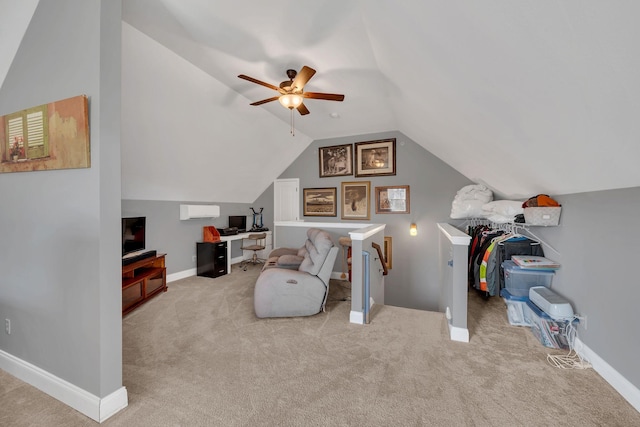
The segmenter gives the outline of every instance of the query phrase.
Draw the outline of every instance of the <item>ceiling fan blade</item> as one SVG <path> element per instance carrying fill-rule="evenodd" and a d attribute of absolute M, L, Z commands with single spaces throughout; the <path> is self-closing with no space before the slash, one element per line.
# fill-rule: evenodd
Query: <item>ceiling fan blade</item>
<path fill-rule="evenodd" d="M 326 100 L 339 101 L 343 101 L 344 99 L 344 95 L 342 94 L 320 93 L 312 92 L 305 92 L 302 94 L 304 98 L 319 99 Z"/>
<path fill-rule="evenodd" d="M 266 87 L 276 91 L 281 92 L 280 88 L 277 87 L 273 85 L 256 79 L 242 74 L 237 76 L 240 78 Z"/>
<path fill-rule="evenodd" d="M 303 68 L 297 74 L 291 86 L 291 87 L 295 92 L 297 90 L 301 92 L 305 85 L 317 71 L 307 66 L 303 66 Z"/>
<path fill-rule="evenodd" d="M 302 115 L 306 115 L 310 113 L 309 111 L 303 103 L 301 103 L 297 108 L 298 112 Z"/>
<path fill-rule="evenodd" d="M 274 101 L 279 99 L 279 96 L 275 96 L 277 97 L 274 97 L 251 103 L 250 105 L 255 106 L 261 105 L 266 103 Z"/>

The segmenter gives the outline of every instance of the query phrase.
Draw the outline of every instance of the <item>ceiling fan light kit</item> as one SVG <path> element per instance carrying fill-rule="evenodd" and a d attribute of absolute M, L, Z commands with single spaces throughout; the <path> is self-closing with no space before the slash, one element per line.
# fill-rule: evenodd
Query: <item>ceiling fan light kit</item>
<path fill-rule="evenodd" d="M 317 71 L 307 66 L 303 66 L 299 73 L 292 69 L 287 70 L 286 73 L 289 80 L 281 82 L 279 87 L 242 74 L 237 77 L 267 87 L 280 93 L 280 95 L 251 103 L 250 105 L 257 106 L 273 101 L 278 100 L 280 104 L 292 112 L 292 135 L 294 134 L 293 127 L 293 109 L 296 109 L 302 116 L 310 113 L 303 102 L 305 98 L 336 101 L 344 101 L 344 95 L 340 94 L 336 94 L 313 92 L 303 92 L 303 89 L 306 84 Z"/>
<path fill-rule="evenodd" d="M 279 100 L 280 104 L 286 108 L 291 109 L 297 108 L 301 105 L 303 101 L 303 97 L 298 94 L 287 94 L 279 96 Z"/>

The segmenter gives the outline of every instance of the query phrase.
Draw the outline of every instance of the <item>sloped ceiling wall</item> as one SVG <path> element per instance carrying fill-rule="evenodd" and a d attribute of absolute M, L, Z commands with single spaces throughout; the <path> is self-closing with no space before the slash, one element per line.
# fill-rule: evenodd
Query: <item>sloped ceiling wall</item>
<path fill-rule="evenodd" d="M 635 21 L 640 14 L 640 2 L 627 1 L 569 0 L 552 2 L 474 1 L 341 1 L 284 0 L 275 5 L 263 1 L 129 0 L 123 2 L 123 198 L 252 202 L 312 140 L 393 130 L 399 130 L 472 180 L 487 184 L 503 198 L 524 198 L 536 193 L 563 194 L 639 186 L 640 130 L 640 28 Z M 248 103 L 274 95 L 267 89 L 236 78 L 243 73 L 277 85 L 287 68 L 299 69 L 305 64 L 319 70 L 305 90 L 346 94 L 345 102 L 309 101 L 310 116 L 295 116 L 296 137 L 290 137 L 290 113 L 275 102 L 254 108 Z M 1 1 L 0 80 L 4 76 L 37 1 Z"/>
<path fill-rule="evenodd" d="M 18 2 L 10 0 L 0 0 L 0 88 L 4 82 L 11 64 L 36 8 L 39 0 L 25 0 Z"/>
<path fill-rule="evenodd" d="M 284 70 L 309 65 L 319 70 L 306 90 L 345 93 L 344 103 L 316 102 L 309 105 L 312 114 L 298 119 L 298 130 L 313 140 L 391 130 L 401 131 L 472 180 L 487 184 L 503 198 L 524 198 L 536 193 L 562 194 L 640 186 L 640 172 L 635 164 L 640 156 L 639 132 L 640 94 L 640 27 L 635 22 L 640 13 L 640 2 L 565 1 L 547 2 L 515 2 L 507 0 L 468 1 L 343 1 L 284 0 L 275 5 L 268 2 L 218 2 L 166 0 L 130 0 L 124 3 L 124 19 L 228 88 L 227 96 L 238 101 L 237 120 L 253 127 L 263 126 L 250 118 L 256 108 L 272 114 L 274 121 L 289 122 L 288 112 L 274 102 L 260 107 L 241 106 L 274 95 L 266 88 L 236 79 L 242 73 L 276 84 L 284 78 Z M 269 155 L 280 156 L 280 138 L 267 134 L 258 147 Z M 239 174 L 238 163 L 227 164 L 229 175 Z M 327 118 L 330 112 L 340 113 L 338 121 Z M 274 169 L 265 174 L 275 178 L 278 172 Z M 251 169 L 259 166 L 245 161 Z"/>
<path fill-rule="evenodd" d="M 461 1 L 455 2 L 402 2 L 401 6 L 387 2 L 361 2 L 363 13 L 381 72 L 387 76 L 399 75 L 407 84 L 390 99 L 397 113 L 398 128 L 472 180 L 485 183 L 508 197 L 521 197 L 539 193 L 562 194 L 640 185 L 640 174 L 636 165 L 639 156 L 640 106 L 640 28 L 636 21 L 640 8 L 639 2 L 563 1 L 555 2 Z M 391 36 L 379 30 L 390 22 L 404 24 L 392 26 Z"/>
<path fill-rule="evenodd" d="M 122 99 L 122 199 L 227 202 L 252 202 L 273 182 L 274 178 L 292 162 L 312 140 L 300 132 L 292 139 L 289 126 L 261 109 L 250 109 L 217 80 L 132 27 L 123 22 Z"/>

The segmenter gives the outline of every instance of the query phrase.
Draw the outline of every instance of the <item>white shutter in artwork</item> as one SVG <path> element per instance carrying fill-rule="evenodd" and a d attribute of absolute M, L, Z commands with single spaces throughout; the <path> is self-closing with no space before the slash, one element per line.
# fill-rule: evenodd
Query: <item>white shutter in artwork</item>
<path fill-rule="evenodd" d="M 26 118 L 27 124 L 27 135 L 28 145 L 30 148 L 44 145 L 44 130 L 43 111 L 37 111 L 27 114 Z"/>
<path fill-rule="evenodd" d="M 20 117 L 16 117 L 8 120 L 8 143 L 12 146 L 17 137 L 19 141 L 23 139 L 23 121 L 21 115 Z"/>

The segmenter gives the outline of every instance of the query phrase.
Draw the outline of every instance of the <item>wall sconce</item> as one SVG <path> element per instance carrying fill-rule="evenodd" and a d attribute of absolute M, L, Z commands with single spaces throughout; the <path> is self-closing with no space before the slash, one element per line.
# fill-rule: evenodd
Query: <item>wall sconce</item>
<path fill-rule="evenodd" d="M 413 222 L 410 226 L 410 236 L 417 236 L 417 225 L 414 223 Z"/>

